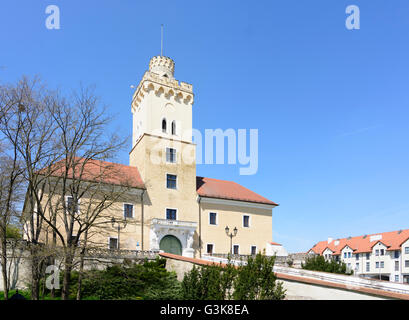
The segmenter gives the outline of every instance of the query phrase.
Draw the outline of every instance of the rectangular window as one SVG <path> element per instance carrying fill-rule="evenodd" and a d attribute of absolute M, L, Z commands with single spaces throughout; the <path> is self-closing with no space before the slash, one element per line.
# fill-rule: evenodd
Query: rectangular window
<path fill-rule="evenodd" d="M 394 258 L 399 258 L 399 256 L 400 252 L 397 250 L 395 250 L 394 253 Z"/>
<path fill-rule="evenodd" d="M 379 256 L 379 250 L 377 248 L 375 251 L 375 255 L 378 256 Z"/>
<path fill-rule="evenodd" d="M 243 227 L 249 227 L 249 223 L 250 217 L 248 215 L 244 215 L 243 218 Z"/>
<path fill-rule="evenodd" d="M 369 272 L 370 270 L 370 262 L 366 262 L 366 271 Z"/>
<path fill-rule="evenodd" d="M 76 205 L 74 205 L 74 198 L 70 196 L 69 196 L 65 199 L 67 199 L 66 204 L 67 209 L 69 213 L 73 213 L 77 214 L 78 212 L 78 200 Z"/>
<path fill-rule="evenodd" d="M 251 246 L 251 255 L 256 255 L 257 253 L 257 247 L 255 246 Z"/>
<path fill-rule="evenodd" d="M 177 220 L 177 210 L 175 209 L 166 209 L 166 219 L 169 220 Z"/>
<path fill-rule="evenodd" d="M 359 254 L 356 254 L 356 260 L 359 260 Z"/>
<path fill-rule="evenodd" d="M 344 252 L 344 258 L 347 258 L 347 254 L 348 253 Z"/>
<path fill-rule="evenodd" d="M 110 237 L 109 240 L 109 248 L 110 250 L 114 250 L 118 249 L 118 240 L 119 239 L 115 238 Z"/>
<path fill-rule="evenodd" d="M 73 246 L 77 246 L 79 245 L 79 241 L 77 241 L 77 237 L 76 235 L 72 235 L 71 238 L 71 243 Z"/>
<path fill-rule="evenodd" d="M 235 255 L 239 255 L 239 245 L 233 245 L 233 254 Z"/>
<path fill-rule="evenodd" d="M 351 258 L 351 252 L 348 252 L 348 258 Z"/>
<path fill-rule="evenodd" d="M 384 261 L 381 261 L 380 266 L 380 268 L 384 268 Z"/>
<path fill-rule="evenodd" d="M 409 254 L 409 247 L 405 247 L 405 254 Z"/>
<path fill-rule="evenodd" d="M 167 175 L 167 188 L 170 189 L 176 189 L 176 183 L 177 177 L 176 175 L 168 174 Z"/>
<path fill-rule="evenodd" d="M 217 213 L 211 212 L 209 214 L 209 224 L 212 225 L 216 225 L 217 223 Z"/>
<path fill-rule="evenodd" d="M 355 270 L 358 271 L 359 271 L 359 263 L 356 263 Z"/>
<path fill-rule="evenodd" d="M 409 268 L 409 260 L 405 260 L 405 268 Z"/>
<path fill-rule="evenodd" d="M 380 249 L 380 255 L 383 256 L 384 254 L 384 249 Z"/>
<path fill-rule="evenodd" d="M 170 148 L 166 148 L 166 161 L 169 163 L 176 163 L 176 149 Z"/>
<path fill-rule="evenodd" d="M 213 250 L 214 246 L 213 244 L 207 244 L 207 254 L 213 254 Z"/>
<path fill-rule="evenodd" d="M 399 275 L 395 275 L 395 282 L 399 282 Z"/>
<path fill-rule="evenodd" d="M 370 258 L 370 253 L 366 253 L 366 259 L 369 260 Z"/>
<path fill-rule="evenodd" d="M 132 219 L 133 217 L 133 205 L 131 204 L 124 204 L 124 217 L 125 219 L 130 218 Z"/>
<path fill-rule="evenodd" d="M 378 270 L 379 266 L 379 262 L 376 262 L 376 267 Z"/>
<path fill-rule="evenodd" d="M 395 271 L 399 271 L 399 261 L 395 261 Z"/>

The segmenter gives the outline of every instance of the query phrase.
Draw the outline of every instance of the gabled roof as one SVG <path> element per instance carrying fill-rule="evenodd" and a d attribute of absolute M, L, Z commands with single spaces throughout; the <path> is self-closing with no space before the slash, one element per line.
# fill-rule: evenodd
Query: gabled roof
<path fill-rule="evenodd" d="M 278 206 L 278 204 L 234 182 L 203 177 L 197 177 L 196 182 L 198 196 L 205 197 L 223 199 L 251 202 L 271 205 Z"/>
<path fill-rule="evenodd" d="M 74 169 L 70 167 L 67 174 L 67 178 L 71 178 L 73 177 L 86 181 L 102 183 L 125 186 L 134 188 L 145 189 L 145 186 L 137 167 L 129 166 L 121 164 L 98 160 L 89 159 L 87 160 L 80 158 L 74 158 L 73 163 Z M 49 174 L 55 177 L 62 177 L 65 173 L 66 167 L 65 160 L 61 160 L 53 165 L 51 168 L 46 168 L 39 171 L 40 174 Z"/>
<path fill-rule="evenodd" d="M 341 239 L 333 240 L 329 243 L 326 241 L 322 241 L 313 246 L 310 250 L 317 254 L 322 254 L 327 247 L 333 251 L 333 255 L 339 255 L 343 249 L 347 246 L 351 248 L 355 253 L 360 253 L 371 252 L 374 245 L 380 242 L 384 244 L 389 251 L 400 250 L 403 243 L 409 239 L 409 229 L 405 229 L 407 230 L 402 230 L 382 233 L 355 237 L 350 237 Z M 334 244 L 337 242 L 337 245 Z"/>

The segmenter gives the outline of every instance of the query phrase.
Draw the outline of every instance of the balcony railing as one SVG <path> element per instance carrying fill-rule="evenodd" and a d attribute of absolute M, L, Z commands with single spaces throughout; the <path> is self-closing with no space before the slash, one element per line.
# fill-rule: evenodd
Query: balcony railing
<path fill-rule="evenodd" d="M 197 222 L 183 221 L 178 220 L 160 219 L 152 219 L 151 224 L 156 225 L 168 226 L 183 227 L 196 228 L 197 226 Z"/>

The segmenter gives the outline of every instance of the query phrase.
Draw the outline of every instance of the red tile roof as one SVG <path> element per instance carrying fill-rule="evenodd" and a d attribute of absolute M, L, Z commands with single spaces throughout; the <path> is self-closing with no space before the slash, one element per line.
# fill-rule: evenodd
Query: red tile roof
<path fill-rule="evenodd" d="M 278 206 L 278 204 L 234 182 L 209 178 L 201 177 L 197 177 L 197 193 L 202 197 L 206 197 L 222 199 L 235 200 L 258 203 L 267 204 L 271 205 Z"/>
<path fill-rule="evenodd" d="M 137 167 L 129 166 L 105 161 L 95 160 L 88 160 L 77 158 L 73 161 L 73 166 L 75 166 L 75 171 L 71 167 L 68 171 L 67 177 L 69 178 L 73 176 L 73 172 L 75 172 L 74 176 L 76 179 L 80 179 L 84 181 L 100 182 L 110 184 L 132 187 L 133 188 L 146 189 Z M 52 166 L 50 170 L 52 176 L 59 177 L 63 176 L 66 169 L 65 160 L 61 160 Z M 46 174 L 49 168 L 38 171 L 39 173 Z"/>
<path fill-rule="evenodd" d="M 401 245 L 407 240 L 409 239 L 409 229 L 405 229 L 407 230 L 402 230 L 382 233 L 362 236 L 345 238 L 341 239 L 333 240 L 329 243 L 326 241 L 322 241 L 313 246 L 310 250 L 317 254 L 322 254 L 328 247 L 333 253 L 333 255 L 339 255 L 344 247 L 348 246 L 353 249 L 354 253 L 358 253 L 371 252 L 374 245 L 380 242 L 387 246 L 387 250 L 400 250 Z M 370 237 L 374 237 L 376 240 L 372 239 L 372 242 Z M 336 240 L 340 242 L 335 245 Z"/>
<path fill-rule="evenodd" d="M 281 246 L 281 244 L 274 242 L 270 242 L 270 245 Z"/>

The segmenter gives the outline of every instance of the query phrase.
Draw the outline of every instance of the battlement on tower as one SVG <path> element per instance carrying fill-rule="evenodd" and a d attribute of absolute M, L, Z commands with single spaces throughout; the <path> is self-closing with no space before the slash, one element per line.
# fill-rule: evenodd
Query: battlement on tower
<path fill-rule="evenodd" d="M 155 56 L 150 61 L 149 66 L 149 70 L 145 72 L 145 73 L 134 93 L 132 103 L 132 112 L 137 111 L 136 110 L 146 94 L 153 90 L 158 95 L 162 94 L 169 99 L 173 98 L 175 100 L 180 101 L 186 104 L 188 103 L 193 104 L 193 100 L 194 96 L 193 91 L 193 86 L 185 82 L 179 81 L 174 78 L 175 63 L 171 58 L 160 56 Z"/>

